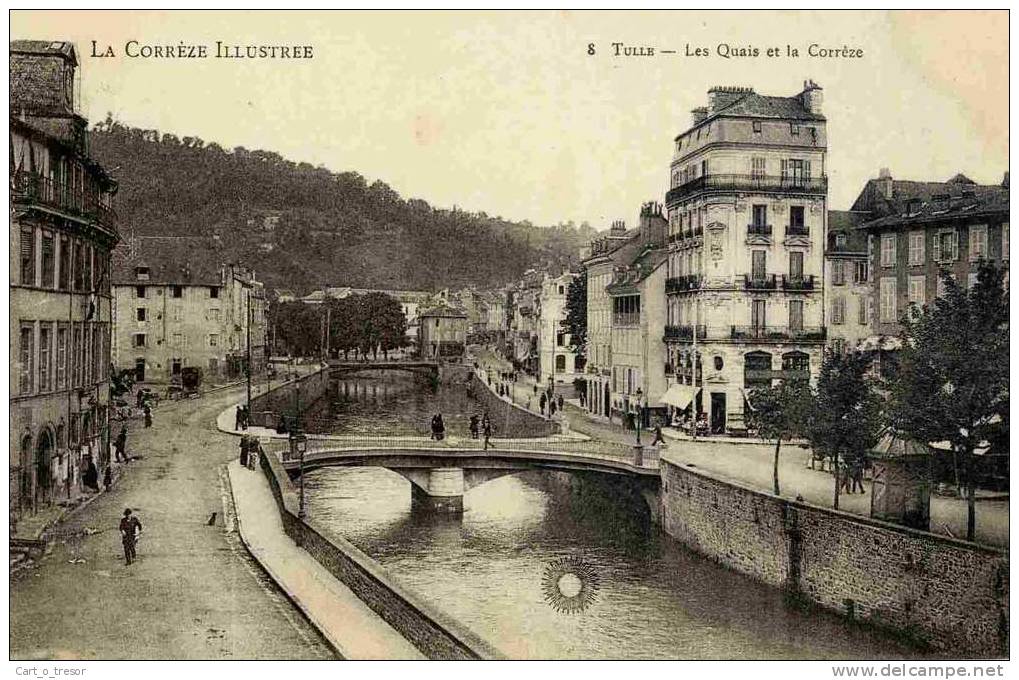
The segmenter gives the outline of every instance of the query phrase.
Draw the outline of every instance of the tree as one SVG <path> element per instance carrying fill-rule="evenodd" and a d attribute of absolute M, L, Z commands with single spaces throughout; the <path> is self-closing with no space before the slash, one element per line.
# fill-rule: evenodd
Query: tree
<path fill-rule="evenodd" d="M 989 262 L 980 264 L 975 285 L 966 290 L 944 271 L 941 275 L 945 293 L 921 310 L 912 309 L 901 321 L 903 329 L 897 379 L 890 384 L 889 419 L 897 429 L 924 443 L 948 442 L 951 448 L 957 483 L 966 494 L 968 510 L 966 539 L 973 540 L 975 532 L 975 492 L 978 473 L 975 456 L 976 449 L 1003 439 L 1007 442 L 1009 387 L 1008 295 L 1003 283 L 1003 271 Z"/>
<path fill-rule="evenodd" d="M 302 302 L 294 301 L 279 304 L 275 314 L 276 342 L 286 348 L 288 353 L 294 356 L 308 356 L 316 354 L 319 350 L 320 326 L 320 311 Z"/>
<path fill-rule="evenodd" d="M 864 354 L 826 351 L 808 415 L 806 433 L 813 447 L 832 460 L 835 480 L 834 508 L 838 510 L 841 484 L 841 461 L 862 457 L 876 441 L 882 425 L 881 404 L 868 375 L 871 363 L 869 358 Z"/>
<path fill-rule="evenodd" d="M 812 396 L 807 380 L 782 380 L 777 385 L 752 390 L 748 396 L 751 407 L 747 419 L 748 426 L 756 430 L 761 438 L 775 441 L 773 476 L 774 495 L 780 495 L 779 474 L 779 461 L 782 442 L 804 434 Z"/>
<path fill-rule="evenodd" d="M 566 317 L 562 323 L 571 338 L 571 348 L 579 356 L 586 356 L 587 336 L 587 291 L 588 283 L 586 270 L 571 281 L 566 293 Z"/>

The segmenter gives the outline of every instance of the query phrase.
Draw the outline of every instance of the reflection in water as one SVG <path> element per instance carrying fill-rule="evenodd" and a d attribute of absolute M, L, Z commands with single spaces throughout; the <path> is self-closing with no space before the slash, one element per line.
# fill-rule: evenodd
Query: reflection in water
<path fill-rule="evenodd" d="M 692 553 L 649 526 L 639 501 L 593 477 L 534 472 L 502 477 L 466 493 L 462 518 L 411 511 L 409 483 L 393 472 L 379 468 L 317 470 L 308 477 L 309 512 L 383 564 L 398 581 L 463 622 L 511 658 L 877 658 L 917 656 L 917 651 L 902 647 L 875 632 L 861 630 L 824 611 L 801 611 L 786 603 L 781 592 L 746 579 Z M 599 593 L 592 606 L 577 614 L 559 614 L 546 602 L 540 585 L 546 564 L 568 555 L 582 559 L 599 573 Z"/>

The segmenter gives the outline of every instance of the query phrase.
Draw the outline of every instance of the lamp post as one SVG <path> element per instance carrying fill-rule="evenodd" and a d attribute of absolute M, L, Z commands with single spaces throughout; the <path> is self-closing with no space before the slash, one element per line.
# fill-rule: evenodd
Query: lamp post
<path fill-rule="evenodd" d="M 305 473 L 304 469 L 307 437 L 302 433 L 291 431 L 290 440 L 291 457 L 295 455 L 299 457 L 300 465 L 299 469 L 300 479 L 300 489 L 298 518 L 303 521 L 305 517 Z"/>
<path fill-rule="evenodd" d="M 641 446 L 641 441 L 640 437 L 643 414 L 643 409 L 642 402 L 643 394 L 642 390 L 639 386 L 636 391 L 637 403 L 636 430 L 636 444 Z"/>

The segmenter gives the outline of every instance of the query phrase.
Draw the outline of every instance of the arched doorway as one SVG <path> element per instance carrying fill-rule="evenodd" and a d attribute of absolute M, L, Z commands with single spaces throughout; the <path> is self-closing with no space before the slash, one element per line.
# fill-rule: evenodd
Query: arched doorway
<path fill-rule="evenodd" d="M 54 439 L 51 430 L 47 428 L 42 430 L 38 438 L 35 451 L 35 474 L 36 478 L 35 489 L 36 506 L 49 505 L 53 498 L 53 478 L 51 464 L 55 451 Z"/>
<path fill-rule="evenodd" d="M 34 507 L 33 500 L 33 477 L 34 471 L 32 465 L 32 436 L 27 434 L 21 439 L 20 452 L 20 465 L 18 495 L 19 509 L 23 511 L 32 509 Z"/>

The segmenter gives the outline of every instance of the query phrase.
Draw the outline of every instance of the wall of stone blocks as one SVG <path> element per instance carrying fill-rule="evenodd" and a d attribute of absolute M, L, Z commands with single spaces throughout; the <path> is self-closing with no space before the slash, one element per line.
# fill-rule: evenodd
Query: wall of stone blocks
<path fill-rule="evenodd" d="M 464 388 L 486 408 L 495 429 L 494 438 L 521 438 L 546 437 L 561 433 L 558 423 L 530 412 L 499 397 L 494 391 L 495 380 L 490 387 L 485 380 L 474 375 L 469 383 L 464 382 Z M 538 396 L 533 398 L 536 405 Z"/>
<path fill-rule="evenodd" d="M 1008 552 L 777 497 L 714 478 L 704 473 L 663 460 L 662 465 L 662 525 L 666 532 L 696 551 L 750 577 L 787 590 L 843 615 L 897 632 L 941 652 L 962 656 L 999 657 L 1008 655 L 1009 593 Z"/>
<path fill-rule="evenodd" d="M 324 369 L 301 377 L 298 381 L 283 383 L 264 394 L 252 397 L 252 424 L 272 428 L 277 427 L 280 414 L 292 415 L 295 411 L 296 400 L 295 390 L 300 389 L 299 397 L 302 412 L 307 411 L 312 404 L 327 394 L 329 383 L 329 371 Z"/>

